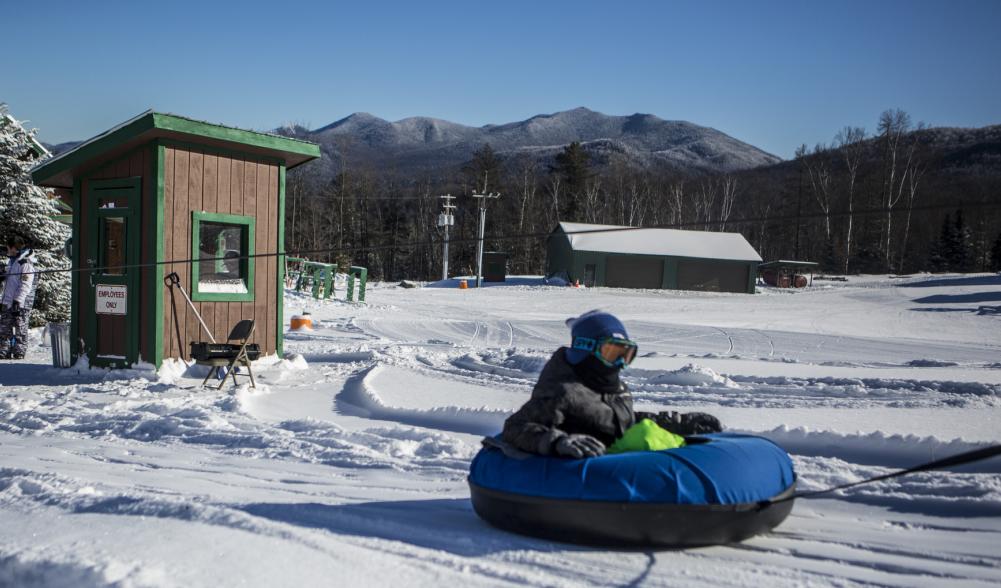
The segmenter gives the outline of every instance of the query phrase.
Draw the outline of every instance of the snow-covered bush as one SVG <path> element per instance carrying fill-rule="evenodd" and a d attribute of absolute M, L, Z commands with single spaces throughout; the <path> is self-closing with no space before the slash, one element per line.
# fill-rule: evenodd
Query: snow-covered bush
<path fill-rule="evenodd" d="M 35 252 L 37 270 L 68 269 L 70 264 L 61 251 L 70 233 L 70 228 L 52 217 L 59 212 L 45 191 L 32 183 L 29 170 L 38 160 L 35 156 L 34 130 L 26 130 L 21 123 L 9 115 L 5 104 L 0 104 L 0 245 L 12 236 L 21 236 Z M 31 324 L 35 326 L 48 322 L 66 321 L 69 317 L 70 293 L 70 274 L 63 272 L 38 274 L 34 310 L 31 316 Z M 6 255 L 5 246 L 2 253 Z"/>

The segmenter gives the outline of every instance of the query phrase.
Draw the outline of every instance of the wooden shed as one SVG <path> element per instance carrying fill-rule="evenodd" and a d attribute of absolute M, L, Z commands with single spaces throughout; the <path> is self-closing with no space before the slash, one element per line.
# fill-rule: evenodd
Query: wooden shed
<path fill-rule="evenodd" d="M 83 269 L 72 274 L 71 313 L 71 350 L 74 360 L 83 353 L 93 366 L 122 367 L 142 362 L 159 366 L 165 357 L 189 358 L 189 342 L 207 339 L 180 292 L 165 285 L 164 277 L 175 271 L 216 340 L 225 340 L 231 327 L 242 318 L 256 320 L 254 340 L 266 354 L 282 353 L 284 259 L 274 253 L 283 251 L 285 171 L 320 156 L 319 146 L 304 141 L 202 122 L 179 116 L 147 111 L 37 166 L 31 174 L 36 185 L 72 189 L 72 266 Z"/>
<path fill-rule="evenodd" d="M 565 274 L 570 281 L 579 280 L 583 285 L 631 288 L 674 289 L 748 293 L 755 293 L 756 265 L 763 260 L 741 234 L 733 233 L 631 227 L 562 222 L 554 229 L 547 243 L 547 275 Z"/>

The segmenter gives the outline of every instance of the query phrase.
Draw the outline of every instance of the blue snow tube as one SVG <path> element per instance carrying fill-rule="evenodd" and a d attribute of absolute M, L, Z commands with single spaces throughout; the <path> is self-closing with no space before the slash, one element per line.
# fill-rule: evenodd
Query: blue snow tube
<path fill-rule="evenodd" d="M 788 516 L 793 501 L 770 503 L 793 494 L 796 478 L 789 455 L 770 440 L 750 435 L 722 433 L 688 438 L 686 447 L 663 451 L 633 452 L 579 460 L 537 456 L 512 457 L 496 447 L 484 447 L 473 460 L 468 478 L 474 510 L 489 523 L 506 530 L 566 542 L 598 545 L 675 547 L 732 543 L 773 528 Z"/>

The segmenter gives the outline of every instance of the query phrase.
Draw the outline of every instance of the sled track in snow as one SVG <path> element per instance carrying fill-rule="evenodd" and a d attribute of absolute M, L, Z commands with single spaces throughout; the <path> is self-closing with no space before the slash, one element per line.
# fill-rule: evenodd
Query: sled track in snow
<path fill-rule="evenodd" d="M 386 405 L 371 384 L 371 379 L 379 372 L 380 366 L 373 366 L 353 375 L 345 384 L 344 388 L 336 398 L 336 406 L 341 413 L 368 418 L 393 421 L 414 426 L 481 435 L 492 435 L 501 429 L 509 411 L 476 409 L 448 406 L 425 410 L 406 409 Z"/>

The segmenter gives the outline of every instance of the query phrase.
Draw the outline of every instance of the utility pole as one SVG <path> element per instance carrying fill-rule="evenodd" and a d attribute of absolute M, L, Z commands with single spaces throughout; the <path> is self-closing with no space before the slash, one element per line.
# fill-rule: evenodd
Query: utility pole
<path fill-rule="evenodd" d="M 800 253 L 800 230 L 802 206 L 803 176 L 803 168 L 805 164 L 806 148 L 805 143 L 802 147 L 802 153 L 797 152 L 799 162 L 799 182 L 797 202 L 796 230 L 794 259 L 797 261 L 801 260 Z"/>
<path fill-rule="evenodd" d="M 800 253 L 800 226 L 801 220 L 802 198 L 802 169 L 800 169 L 799 180 L 799 185 L 797 201 L 796 237 L 795 240 L 795 251 L 794 256 L 797 261 L 801 260 Z"/>
<path fill-rule="evenodd" d="M 448 280 L 448 262 L 449 256 L 448 252 L 449 240 L 449 227 L 454 225 L 454 216 L 451 211 L 457 207 L 451 204 L 453 197 L 449 194 L 438 197 L 444 200 L 443 205 L 443 211 L 439 215 L 437 225 L 444 228 L 443 261 L 442 280 Z"/>
<path fill-rule="evenodd" d="M 494 193 L 474 194 L 470 195 L 474 198 L 480 199 L 479 233 L 477 249 L 477 267 L 476 286 L 478 289 L 481 285 L 482 275 L 482 260 L 484 244 L 485 219 L 486 215 L 486 199 L 496 199 L 500 197 L 501 193 Z M 486 192 L 486 182 L 485 180 L 484 192 Z"/>

